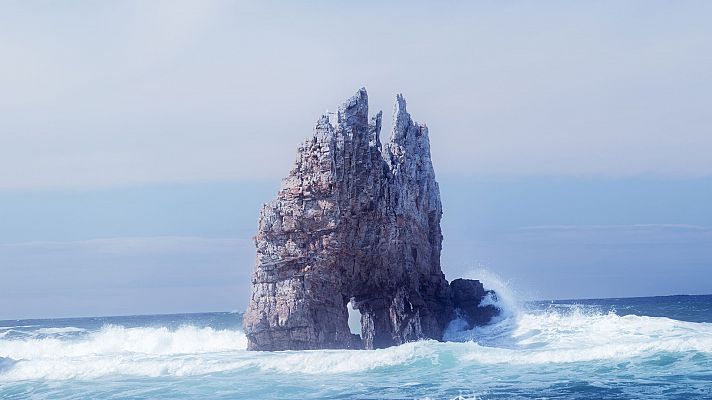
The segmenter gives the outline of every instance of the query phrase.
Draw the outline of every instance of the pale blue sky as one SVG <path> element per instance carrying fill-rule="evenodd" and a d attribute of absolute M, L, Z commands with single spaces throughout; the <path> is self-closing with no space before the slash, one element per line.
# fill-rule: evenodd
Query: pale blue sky
<path fill-rule="evenodd" d="M 482 266 L 500 275 L 530 299 L 712 292 L 712 112 L 712 26 L 712 2 L 554 2 L 318 2 L 304 3 L 195 1 L 53 2 L 25 1 L 0 4 L 0 209 L 0 318 L 170 312 L 243 309 L 254 255 L 251 242 L 260 203 L 270 199 L 293 161 L 296 145 L 309 135 L 318 115 L 367 85 L 373 112 L 384 108 L 387 128 L 394 94 L 403 91 L 414 118 L 430 126 L 433 156 L 444 202 L 444 269 L 450 279 Z"/>

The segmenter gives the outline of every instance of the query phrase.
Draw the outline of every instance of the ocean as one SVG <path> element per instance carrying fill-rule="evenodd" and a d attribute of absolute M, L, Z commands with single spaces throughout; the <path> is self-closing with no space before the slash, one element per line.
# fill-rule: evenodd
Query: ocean
<path fill-rule="evenodd" d="M 518 304 L 500 295 L 503 314 L 495 324 L 465 332 L 455 320 L 445 335 L 450 342 L 420 341 L 386 349 L 368 351 L 328 350 L 317 351 L 247 352 L 239 313 L 215 313 L 0 321 L 0 399 L 457 399 L 712 399 L 712 295 L 532 302 Z"/>

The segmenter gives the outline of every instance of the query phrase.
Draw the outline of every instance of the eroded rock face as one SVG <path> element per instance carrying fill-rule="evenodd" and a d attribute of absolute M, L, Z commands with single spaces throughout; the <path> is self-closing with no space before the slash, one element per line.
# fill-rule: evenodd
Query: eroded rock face
<path fill-rule="evenodd" d="M 441 270 L 440 259 L 442 236 L 440 225 L 442 206 L 431 160 L 427 126 L 412 121 L 402 96 L 397 96 L 391 137 L 383 149 L 380 140 L 382 112 L 369 119 L 367 92 L 362 89 L 339 108 L 335 125 L 324 115 L 317 122 L 313 136 L 299 147 L 295 166 L 284 181 L 276 199 L 262 207 L 256 238 L 257 256 L 251 300 L 243 319 L 249 349 L 264 350 L 342 348 L 380 348 L 426 338 L 441 339 L 443 330 L 455 313 L 453 293 Z M 362 335 L 352 335 L 349 329 L 347 305 L 350 301 L 361 313 Z"/>

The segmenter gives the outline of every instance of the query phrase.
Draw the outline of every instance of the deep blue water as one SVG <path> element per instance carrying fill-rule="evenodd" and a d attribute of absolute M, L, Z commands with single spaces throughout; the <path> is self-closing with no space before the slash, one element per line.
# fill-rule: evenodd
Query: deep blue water
<path fill-rule="evenodd" d="M 240 314 L 222 313 L 0 321 L 0 399 L 428 399 L 712 399 L 712 295 L 558 301 L 517 304 L 502 296 L 501 305 L 506 311 L 498 323 L 471 331 L 460 331 L 456 320 L 446 334 L 450 342 L 426 341 L 375 351 L 326 351 L 246 352 Z"/>

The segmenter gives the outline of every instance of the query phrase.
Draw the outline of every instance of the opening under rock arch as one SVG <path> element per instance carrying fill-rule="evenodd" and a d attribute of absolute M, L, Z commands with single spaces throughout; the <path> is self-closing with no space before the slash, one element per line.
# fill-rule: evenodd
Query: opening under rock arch
<path fill-rule="evenodd" d="M 354 308 L 351 301 L 347 302 L 348 318 L 348 324 L 351 334 L 362 335 L 361 318 L 361 314 L 359 310 Z"/>

